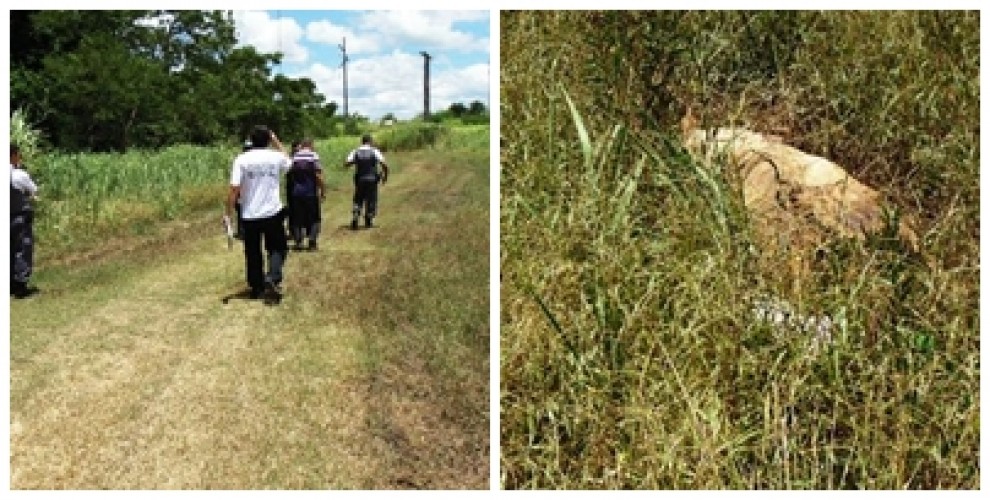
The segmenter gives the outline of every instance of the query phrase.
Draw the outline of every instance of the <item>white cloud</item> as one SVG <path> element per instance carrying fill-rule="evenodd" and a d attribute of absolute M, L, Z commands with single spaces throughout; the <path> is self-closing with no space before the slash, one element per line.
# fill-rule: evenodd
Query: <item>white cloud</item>
<path fill-rule="evenodd" d="M 304 32 L 295 20 L 288 18 L 274 19 L 265 11 L 234 11 L 233 16 L 236 28 L 239 46 L 253 45 L 259 52 L 267 53 L 280 52 L 284 54 L 283 62 L 300 64 L 305 63 L 309 60 L 309 51 L 300 43 Z"/>
<path fill-rule="evenodd" d="M 453 68 L 447 71 L 441 71 L 435 77 L 431 75 L 431 100 L 442 106 L 432 105 L 435 110 L 445 109 L 455 102 L 461 102 L 466 105 L 475 100 L 480 101 L 488 105 L 489 81 L 489 64 L 477 64 L 462 68 Z"/>
<path fill-rule="evenodd" d="M 354 24 L 338 25 L 327 19 L 311 22 L 302 27 L 293 19 L 285 17 L 278 19 L 264 11 L 234 11 L 234 19 L 240 45 L 253 45 L 261 52 L 284 52 L 289 78 L 311 78 L 328 101 L 335 101 L 343 112 L 343 70 L 338 46 L 345 37 L 350 61 L 348 65 L 348 107 L 350 112 L 376 119 L 387 113 L 393 113 L 401 119 L 411 118 L 423 112 L 423 59 L 418 51 L 425 50 L 434 56 L 431 65 L 431 112 L 445 110 L 454 102 L 468 103 L 477 99 L 488 105 L 489 65 L 484 63 L 458 68 L 452 62 L 453 54 L 489 53 L 489 38 L 455 29 L 455 23 L 487 21 L 489 13 L 485 11 L 380 11 L 362 13 Z"/>
<path fill-rule="evenodd" d="M 391 54 L 354 60 L 348 67 L 348 107 L 350 112 L 376 119 L 391 112 L 401 119 L 409 119 L 423 112 L 423 58 L 419 55 L 396 51 Z M 477 64 L 468 67 L 440 69 L 431 67 L 431 112 L 446 110 L 453 102 L 461 102 L 466 105 L 477 99 L 488 105 L 488 64 Z M 337 101 L 341 114 L 343 110 L 343 68 L 314 64 L 295 77 L 307 76 L 315 82 L 319 91 L 330 101 Z"/>
<path fill-rule="evenodd" d="M 489 48 L 489 38 L 480 38 L 466 32 L 456 30 L 453 25 L 455 22 L 484 20 L 488 14 L 483 11 L 376 11 L 365 13 L 358 24 L 364 29 L 374 33 L 389 46 L 412 44 L 418 45 L 427 51 L 441 48 L 463 52 L 487 52 Z"/>
<path fill-rule="evenodd" d="M 346 47 L 349 55 L 368 53 L 375 53 L 381 50 L 380 45 L 375 36 L 359 35 L 349 28 L 336 25 L 329 21 L 324 20 L 310 23 L 305 28 L 306 39 L 312 42 L 336 46 L 342 43 L 346 37 Z"/>

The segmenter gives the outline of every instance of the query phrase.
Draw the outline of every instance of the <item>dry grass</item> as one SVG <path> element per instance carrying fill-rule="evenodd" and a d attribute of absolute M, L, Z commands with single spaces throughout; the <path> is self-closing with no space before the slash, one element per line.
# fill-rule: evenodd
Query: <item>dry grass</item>
<path fill-rule="evenodd" d="M 353 233 L 339 228 L 349 217 L 350 189 L 333 190 L 325 210 L 326 231 L 320 253 L 291 254 L 287 266 L 287 297 L 278 308 L 236 299 L 224 304 L 220 299 L 242 288 L 243 264 L 239 251 L 228 252 L 218 232 L 207 232 L 208 220 L 174 233 L 172 239 L 126 245 L 128 262 L 117 261 L 124 251 L 110 251 L 94 261 L 44 268 L 36 278 L 44 294 L 11 304 L 11 487 L 18 489 L 157 489 L 486 488 L 488 474 L 487 345 L 487 254 L 457 250 L 487 245 L 487 202 L 481 212 L 474 205 L 478 192 L 488 193 L 483 172 L 477 164 L 463 169 L 443 168 L 452 181 L 438 185 L 431 176 L 414 175 L 430 168 L 396 156 L 397 171 L 382 193 L 381 229 Z M 465 198 L 444 212 L 484 226 L 479 232 L 443 226 L 435 208 L 415 193 L 436 188 L 448 199 Z M 448 295 L 463 297 L 448 324 L 419 309 Z M 401 302 L 390 300 L 390 290 L 416 282 L 430 283 L 430 290 Z M 429 275 L 442 264 L 465 279 L 449 280 Z M 469 328 L 470 336 L 446 327 Z"/>
<path fill-rule="evenodd" d="M 853 12 L 648 11 L 552 12 L 502 12 L 501 284 L 501 480 L 509 489 L 970 489 L 979 487 L 979 230 L 978 13 L 953 12 Z M 784 135 L 788 143 L 836 161 L 919 217 L 924 259 L 917 259 L 896 242 L 896 220 L 876 238 L 831 241 L 820 257 L 760 251 L 739 188 L 714 167 L 692 160 L 677 137 L 677 122 L 690 102 L 706 110 L 705 126 L 743 126 Z M 787 301 L 801 317 L 827 315 L 835 321 L 826 343 L 791 323 L 760 320 L 753 309 L 769 299 Z M 801 280 L 787 272 L 786 259 L 814 260 L 813 271 Z"/>

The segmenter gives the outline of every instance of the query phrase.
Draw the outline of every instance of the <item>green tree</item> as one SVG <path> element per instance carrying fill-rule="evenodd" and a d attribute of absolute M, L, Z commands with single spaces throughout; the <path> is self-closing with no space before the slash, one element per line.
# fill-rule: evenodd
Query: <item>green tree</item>
<path fill-rule="evenodd" d="M 487 107 L 481 101 L 475 100 L 470 103 L 468 111 L 468 114 L 475 115 L 482 115 L 487 113 Z"/>
<path fill-rule="evenodd" d="M 272 75 L 272 67 L 280 62 L 281 54 L 261 54 L 251 47 L 234 48 L 237 42 L 231 14 L 224 11 L 154 11 L 17 11 L 12 14 L 11 36 L 17 40 L 11 53 L 11 108 L 25 110 L 40 120 L 38 126 L 55 147 L 71 150 L 122 150 L 132 147 L 157 147 L 180 142 L 204 144 L 242 137 L 254 124 L 268 124 L 288 137 L 305 134 L 308 127 L 326 127 L 336 111 L 336 105 L 328 108 L 312 81 Z"/>
<path fill-rule="evenodd" d="M 468 108 L 464 104 L 459 102 L 455 102 L 448 107 L 448 111 L 451 116 L 458 118 L 462 116 L 468 112 Z"/>

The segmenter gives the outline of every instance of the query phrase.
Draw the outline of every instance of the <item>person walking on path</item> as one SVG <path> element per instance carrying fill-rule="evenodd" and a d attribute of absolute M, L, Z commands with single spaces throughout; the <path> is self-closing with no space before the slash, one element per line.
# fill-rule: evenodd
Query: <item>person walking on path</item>
<path fill-rule="evenodd" d="M 289 173 L 290 179 L 290 219 L 292 227 L 292 235 L 295 242 L 295 250 L 302 250 L 302 243 L 304 236 L 308 238 L 308 250 L 313 251 L 317 250 L 317 242 L 321 225 L 321 214 L 320 201 L 325 199 L 325 190 L 322 169 L 318 155 L 313 149 L 313 139 L 304 139 L 293 157 L 292 167 Z"/>
<path fill-rule="evenodd" d="M 33 226 L 34 210 L 32 201 L 36 201 L 38 188 L 23 166 L 19 147 L 11 143 L 10 150 L 11 178 L 11 295 L 18 299 L 26 298 L 38 292 L 38 288 L 28 285 L 33 269 L 33 257 L 34 243 Z"/>
<path fill-rule="evenodd" d="M 351 230 L 356 230 L 363 206 L 364 212 L 365 227 L 369 228 L 373 227 L 373 220 L 377 213 L 378 189 L 379 180 L 383 185 L 387 182 L 388 174 L 388 167 L 380 151 L 372 145 L 372 137 L 366 134 L 362 138 L 362 145 L 348 154 L 344 167 L 355 166 L 354 182 L 355 186 L 351 226 Z M 383 169 L 379 173 L 378 164 Z"/>
<path fill-rule="evenodd" d="M 292 195 L 293 181 L 293 173 L 291 169 L 285 176 L 286 181 L 285 184 L 286 208 L 286 231 L 287 239 L 294 240 L 293 228 L 296 224 L 293 209 L 293 199 Z M 289 155 L 290 158 L 294 158 L 299 149 L 299 141 L 293 141 L 291 144 L 291 149 Z"/>
<path fill-rule="evenodd" d="M 280 176 L 291 168 L 291 161 L 275 133 L 263 126 L 257 126 L 251 133 L 252 149 L 239 155 L 233 163 L 225 216 L 228 221 L 236 201 L 240 200 L 243 220 L 243 237 L 247 279 L 252 299 L 264 298 L 276 301 L 281 299 L 282 270 L 287 253 L 287 242 L 284 227 L 285 212 L 280 199 Z M 262 242 L 268 255 L 268 273 L 265 272 L 262 250 Z M 273 145 L 275 150 L 268 148 Z"/>

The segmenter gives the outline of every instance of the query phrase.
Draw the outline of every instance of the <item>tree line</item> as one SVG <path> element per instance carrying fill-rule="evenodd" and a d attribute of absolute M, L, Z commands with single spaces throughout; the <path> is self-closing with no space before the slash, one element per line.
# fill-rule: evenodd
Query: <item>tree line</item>
<path fill-rule="evenodd" d="M 326 134 L 341 119 L 336 102 L 326 102 L 311 79 L 272 75 L 272 67 L 281 63 L 280 53 L 259 53 L 254 47 L 238 47 L 231 11 L 11 11 L 10 110 L 23 110 L 51 147 L 67 151 L 122 151 L 132 148 L 157 148 L 179 143 L 205 144 L 242 139 L 254 124 L 266 123 L 288 138 Z"/>

